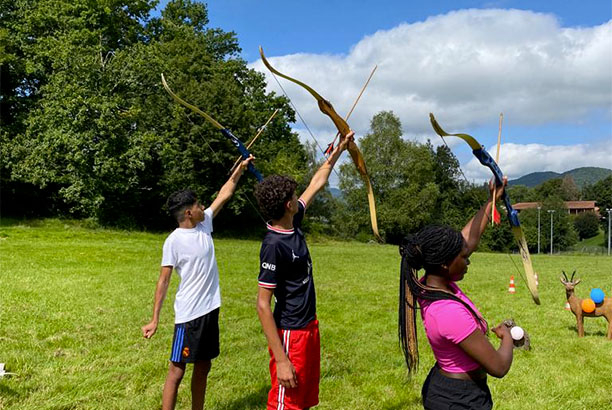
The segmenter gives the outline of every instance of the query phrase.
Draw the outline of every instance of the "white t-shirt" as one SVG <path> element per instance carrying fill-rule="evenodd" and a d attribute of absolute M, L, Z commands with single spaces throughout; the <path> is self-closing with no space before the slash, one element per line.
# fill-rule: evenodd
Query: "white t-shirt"
<path fill-rule="evenodd" d="M 204 315 L 219 307 L 221 302 L 219 283 L 219 274 L 215 256 L 214 246 L 211 234 L 213 230 L 212 220 L 213 214 L 211 207 L 204 211 L 205 219 L 193 229 L 177 228 L 167 237 L 163 246 L 162 266 L 173 266 L 180 278 L 179 284 L 174 303 L 175 317 L 175 323 L 184 323 Z"/>

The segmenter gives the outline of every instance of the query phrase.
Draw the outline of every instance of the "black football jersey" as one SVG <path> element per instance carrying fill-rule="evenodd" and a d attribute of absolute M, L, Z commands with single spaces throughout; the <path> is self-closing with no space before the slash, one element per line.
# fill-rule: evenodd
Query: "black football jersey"
<path fill-rule="evenodd" d="M 293 221 L 293 229 L 278 229 L 268 225 L 268 230 L 261 245 L 260 260 L 259 286 L 269 289 L 274 289 L 275 302 L 274 316 L 277 327 L 284 329 L 297 329 L 305 327 L 309 322 L 315 319 L 316 313 L 316 300 L 314 284 L 312 273 L 312 263 L 309 252 L 301 226 L 305 210 L 304 202 L 298 200 L 298 210 Z"/>

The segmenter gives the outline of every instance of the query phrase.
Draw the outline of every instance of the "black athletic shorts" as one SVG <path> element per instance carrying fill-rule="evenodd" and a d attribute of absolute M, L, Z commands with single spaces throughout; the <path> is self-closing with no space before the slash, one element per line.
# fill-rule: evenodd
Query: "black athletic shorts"
<path fill-rule="evenodd" d="M 175 324 L 173 340 L 170 361 L 174 362 L 191 363 L 198 361 L 204 361 L 213 359 L 219 355 L 219 327 L 218 323 L 219 313 L 219 307 L 205 315 L 188 322 Z"/>
<path fill-rule="evenodd" d="M 437 363 L 430 371 L 424 384 L 422 390 L 423 405 L 425 409 L 437 410 L 464 409 L 484 409 L 488 410 L 492 409 L 493 404 L 491 394 L 487 384 L 486 378 L 481 381 L 464 380 L 449 378 L 440 373 Z"/>

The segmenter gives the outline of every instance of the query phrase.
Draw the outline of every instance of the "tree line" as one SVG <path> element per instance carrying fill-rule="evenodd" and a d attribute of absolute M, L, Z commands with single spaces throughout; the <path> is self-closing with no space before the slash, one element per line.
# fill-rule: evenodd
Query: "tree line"
<path fill-rule="evenodd" d="M 152 14 L 156 0 L 108 0 L 100 3 L 83 0 L 0 0 L 0 178 L 2 215 L 22 217 L 56 216 L 91 219 L 102 225 L 136 229 L 170 229 L 174 223 L 164 211 L 164 201 L 172 191 L 190 186 L 205 201 L 213 199 L 238 154 L 230 142 L 206 121 L 173 102 L 161 87 L 160 76 L 162 72 L 175 92 L 215 118 L 245 142 L 253 136 L 276 108 L 280 111 L 251 149 L 264 176 L 275 173 L 293 176 L 303 189 L 318 166 L 319 153 L 311 143 L 302 144 L 290 125 L 296 118 L 287 98 L 265 91 L 265 76 L 247 67 L 247 62 L 242 59 L 236 33 L 212 27 L 205 4 L 187 0 L 170 0 L 158 18 Z M 487 194 L 486 187 L 461 180 L 458 159 L 445 147 L 403 138 L 400 120 L 390 111 L 382 111 L 372 118 L 369 131 L 359 140 L 376 197 L 379 225 L 387 241 L 396 244 L 404 234 L 432 222 L 459 227 L 483 203 Z M 342 197 L 335 197 L 327 190 L 309 210 L 305 227 L 310 233 L 365 240 L 371 239 L 366 193 L 352 162 L 337 169 Z M 258 234 L 264 227 L 252 195 L 255 180 L 246 173 L 235 196 L 217 221 L 220 231 Z M 538 198 L 560 208 L 566 195 L 590 195 L 610 207 L 609 184 L 590 186 L 577 193 L 564 181 L 531 190 L 513 186 L 509 192 L 514 202 Z M 486 250 L 512 249 L 512 236 L 505 220 L 500 226 L 487 232 L 482 245 Z M 567 220 L 565 232 L 560 226 L 558 243 L 569 247 L 578 237 L 572 221 Z M 521 213 L 530 246 L 534 246 L 530 211 Z"/>

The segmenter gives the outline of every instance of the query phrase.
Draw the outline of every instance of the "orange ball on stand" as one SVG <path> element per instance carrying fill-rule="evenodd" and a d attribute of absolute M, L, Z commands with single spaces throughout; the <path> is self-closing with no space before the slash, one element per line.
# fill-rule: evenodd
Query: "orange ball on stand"
<path fill-rule="evenodd" d="M 592 313 L 595 309 L 596 306 L 595 305 L 594 301 L 591 299 L 583 299 L 581 304 L 582 310 L 586 313 Z"/>

